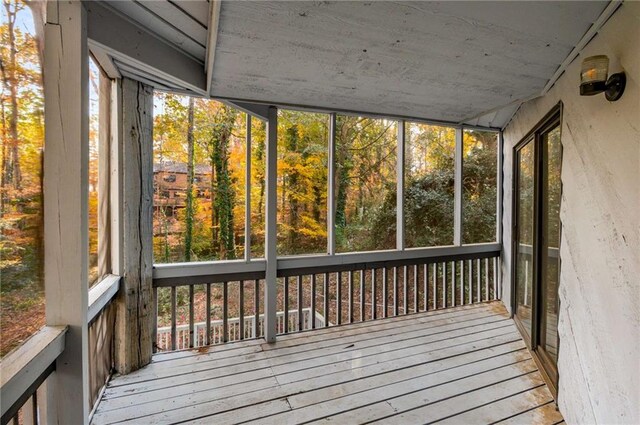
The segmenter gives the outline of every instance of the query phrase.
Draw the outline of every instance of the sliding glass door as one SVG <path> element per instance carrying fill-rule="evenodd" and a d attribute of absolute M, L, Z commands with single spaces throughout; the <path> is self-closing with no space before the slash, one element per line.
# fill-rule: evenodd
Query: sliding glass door
<path fill-rule="evenodd" d="M 561 228 L 560 214 L 561 196 L 561 162 L 562 148 L 560 138 L 560 106 L 558 106 L 515 148 L 514 157 L 514 272 L 513 276 L 514 288 L 513 306 L 515 319 L 527 343 L 541 364 L 547 376 L 553 383 L 557 382 L 558 336 L 557 329 L 559 304 L 558 293 L 560 270 L 560 257 L 559 252 Z"/>

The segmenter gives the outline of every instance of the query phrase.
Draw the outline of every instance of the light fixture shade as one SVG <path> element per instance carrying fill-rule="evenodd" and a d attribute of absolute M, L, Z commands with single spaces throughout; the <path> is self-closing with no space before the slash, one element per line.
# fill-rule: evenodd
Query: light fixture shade
<path fill-rule="evenodd" d="M 606 90 L 606 85 L 608 74 L 609 58 L 605 55 L 598 55 L 586 58 L 582 61 L 580 92 L 581 95 L 594 95 L 602 92 Z"/>

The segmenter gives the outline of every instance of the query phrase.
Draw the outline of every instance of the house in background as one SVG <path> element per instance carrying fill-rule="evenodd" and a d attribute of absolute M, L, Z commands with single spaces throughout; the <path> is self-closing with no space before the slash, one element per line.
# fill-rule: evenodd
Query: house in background
<path fill-rule="evenodd" d="M 2 423 L 302 423 L 318 421 L 345 423 L 640 423 L 640 221 L 640 107 L 640 3 L 630 1 L 556 2 L 405 2 L 61 1 L 47 2 L 45 57 L 46 148 L 44 165 L 45 279 L 47 326 L 2 361 Z M 153 164 L 153 90 L 215 99 L 245 116 L 247 152 L 251 152 L 251 122 L 266 123 L 264 252 L 252 252 L 251 216 L 245 217 L 245 257 L 232 260 L 160 264 L 153 260 L 153 211 L 165 201 L 154 195 L 154 186 L 171 201 L 187 186 L 182 164 Z M 279 126 L 285 109 L 326 115 L 326 253 L 290 256 L 279 252 Z M 393 218 L 384 222 L 394 246 L 361 253 L 340 250 L 340 202 L 342 125 L 353 117 L 394 123 L 393 192 L 378 209 L 394 210 Z M 405 153 L 416 125 L 444 127 L 455 137 L 451 244 L 408 247 L 406 209 L 411 195 Z M 101 66 L 100 135 L 108 190 L 99 194 L 105 219 L 99 228 L 104 279 L 89 290 L 87 279 L 88 56 Z M 472 243 L 465 239 L 465 163 L 465 142 L 470 130 L 495 134 L 495 200 L 486 207 L 488 226 L 495 226 L 495 238 Z M 349 159 L 375 148 L 378 139 L 349 150 Z M 197 186 L 207 198 L 209 171 L 201 169 Z M 378 165 L 367 170 L 372 176 L 383 171 Z M 252 179 L 245 180 L 246 194 L 251 193 Z M 371 236 L 365 225 L 358 237 Z"/>
<path fill-rule="evenodd" d="M 154 209 L 162 208 L 170 215 L 174 215 L 176 209 L 185 207 L 188 182 L 187 163 L 166 162 L 154 164 L 153 175 L 154 201 Z M 194 175 L 193 182 L 196 190 L 194 193 L 197 198 L 210 199 L 211 187 L 211 170 L 209 166 L 199 164 L 194 166 Z"/>

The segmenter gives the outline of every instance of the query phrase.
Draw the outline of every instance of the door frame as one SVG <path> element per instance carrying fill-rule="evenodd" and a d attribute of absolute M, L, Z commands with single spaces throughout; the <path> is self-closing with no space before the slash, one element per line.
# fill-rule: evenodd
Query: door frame
<path fill-rule="evenodd" d="M 553 396 L 557 400 L 559 376 L 557 366 L 544 351 L 538 349 L 540 340 L 539 329 L 543 306 L 540 300 L 540 294 L 544 292 L 546 288 L 542 288 L 543 282 L 539 272 L 541 252 L 542 229 L 540 225 L 543 211 L 540 204 L 542 192 L 540 181 L 544 158 L 541 147 L 543 134 L 557 126 L 560 130 L 560 150 L 562 159 L 562 126 L 563 104 L 560 100 L 513 148 L 512 181 L 512 189 L 511 268 L 511 315 L 529 350 Z M 533 263 L 532 282 L 532 325 L 529 331 L 531 340 L 527 340 L 528 333 L 523 324 L 516 315 L 517 301 L 516 268 L 517 260 L 515 256 L 517 240 L 516 236 L 518 227 L 517 213 L 519 205 L 517 193 L 517 186 L 519 179 L 518 152 L 529 143 L 534 143 L 534 154 L 533 239 L 533 246 L 532 259 Z M 560 348 L 560 340 L 558 334 L 558 355 Z M 559 270 L 561 266 L 561 258 L 558 258 Z M 558 297 L 558 308 L 561 303 Z M 560 221 L 560 236 L 562 226 Z"/>

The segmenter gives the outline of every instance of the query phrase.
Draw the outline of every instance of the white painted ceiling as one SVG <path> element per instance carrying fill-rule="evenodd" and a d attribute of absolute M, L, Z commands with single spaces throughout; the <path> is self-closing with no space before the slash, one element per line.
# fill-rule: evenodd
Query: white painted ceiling
<path fill-rule="evenodd" d="M 222 1 L 210 94 L 216 97 L 291 105 L 425 118 L 450 122 L 470 122 L 496 127 L 503 126 L 517 107 L 519 101 L 539 94 L 560 65 L 607 6 L 608 1 L 563 2 L 396 2 Z M 206 47 L 209 4 L 205 1 L 147 1 L 111 1 L 110 6 L 196 60 L 204 63 Z"/>

